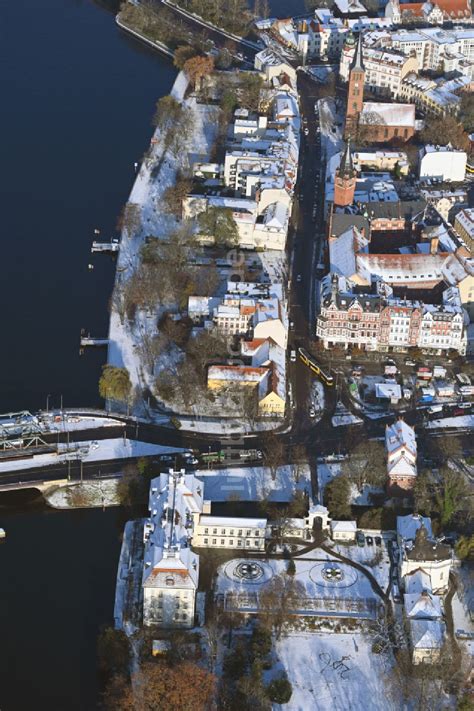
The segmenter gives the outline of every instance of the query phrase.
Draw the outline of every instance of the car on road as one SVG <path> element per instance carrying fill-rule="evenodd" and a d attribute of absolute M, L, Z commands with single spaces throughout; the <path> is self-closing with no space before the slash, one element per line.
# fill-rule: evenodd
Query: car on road
<path fill-rule="evenodd" d="M 373 538 L 370 536 L 366 536 L 366 541 L 368 546 L 372 546 L 373 544 Z"/>
<path fill-rule="evenodd" d="M 365 538 L 364 534 L 360 531 L 357 531 L 356 536 L 356 541 L 358 546 L 360 547 L 364 547 L 365 545 Z"/>
<path fill-rule="evenodd" d="M 415 367 L 416 366 L 416 362 L 412 359 L 408 358 L 406 358 L 404 362 L 406 366 L 413 367 Z"/>
<path fill-rule="evenodd" d="M 294 330 L 295 326 L 294 321 L 290 320 L 289 325 L 290 330 Z"/>
<path fill-rule="evenodd" d="M 376 536 L 374 539 L 377 546 L 381 546 L 382 544 L 382 540 L 380 536 Z"/>
<path fill-rule="evenodd" d="M 304 129 L 304 135 L 307 136 L 309 135 L 309 130 L 306 126 Z"/>
<path fill-rule="evenodd" d="M 300 283 L 302 280 L 302 276 L 303 275 L 299 274 L 297 276 L 296 282 L 297 280 L 297 283 Z"/>
<path fill-rule="evenodd" d="M 292 349 L 291 348 L 290 355 L 290 360 L 291 362 L 295 362 L 296 360 L 296 350 Z"/>
<path fill-rule="evenodd" d="M 315 418 L 316 416 L 316 412 L 314 407 L 312 406 L 310 406 L 309 411 L 309 417 L 311 418 Z"/>

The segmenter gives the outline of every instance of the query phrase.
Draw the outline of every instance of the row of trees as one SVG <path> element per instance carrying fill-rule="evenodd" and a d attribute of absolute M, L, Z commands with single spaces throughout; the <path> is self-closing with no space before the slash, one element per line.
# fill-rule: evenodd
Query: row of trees
<path fill-rule="evenodd" d="M 249 10 L 246 0 L 180 0 L 176 3 L 190 12 L 198 15 L 207 21 L 228 31 L 241 35 L 247 34 L 252 20 L 252 15 Z"/>

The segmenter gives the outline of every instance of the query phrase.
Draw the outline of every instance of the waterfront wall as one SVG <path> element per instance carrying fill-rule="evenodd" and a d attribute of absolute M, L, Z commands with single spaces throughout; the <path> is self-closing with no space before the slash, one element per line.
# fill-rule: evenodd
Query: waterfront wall
<path fill-rule="evenodd" d="M 171 58 L 174 58 L 174 53 L 169 47 L 162 43 L 157 40 L 153 40 L 131 28 L 120 20 L 118 14 L 115 19 L 117 25 L 123 30 L 129 33 L 141 41 L 145 42 L 145 43 L 161 52 Z"/>

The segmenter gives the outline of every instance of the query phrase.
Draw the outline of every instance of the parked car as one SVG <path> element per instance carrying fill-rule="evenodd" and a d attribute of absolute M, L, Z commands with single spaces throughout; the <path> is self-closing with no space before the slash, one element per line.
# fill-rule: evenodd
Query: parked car
<path fill-rule="evenodd" d="M 302 276 L 303 275 L 299 274 L 297 276 L 296 282 L 297 280 L 297 283 L 300 283 L 302 280 Z"/>
<path fill-rule="evenodd" d="M 304 129 L 304 133 L 306 137 L 307 136 L 309 135 L 309 130 L 306 126 Z"/>
<path fill-rule="evenodd" d="M 392 586 L 392 592 L 394 601 L 398 603 L 401 602 L 400 594 L 398 585 L 397 583 L 393 583 Z"/>
<path fill-rule="evenodd" d="M 373 544 L 373 538 L 370 536 L 366 536 L 366 541 L 368 546 L 372 546 Z"/>
<path fill-rule="evenodd" d="M 316 412 L 314 407 L 312 406 L 310 406 L 309 411 L 309 417 L 311 418 L 315 418 L 316 416 Z"/>
<path fill-rule="evenodd" d="M 365 538 L 364 534 L 360 531 L 357 531 L 356 536 L 356 541 L 358 546 L 360 547 L 364 547 L 365 545 Z"/>
<path fill-rule="evenodd" d="M 290 355 L 290 360 L 291 362 L 295 362 L 296 360 L 296 350 L 292 349 L 291 348 Z"/>
<path fill-rule="evenodd" d="M 409 358 L 406 358 L 404 362 L 405 362 L 405 365 L 410 367 L 414 367 L 416 366 L 416 362 L 413 360 Z"/>
<path fill-rule="evenodd" d="M 290 320 L 289 325 L 290 330 L 294 330 L 295 326 L 294 321 Z"/>
<path fill-rule="evenodd" d="M 377 546 L 381 546 L 382 544 L 382 540 L 380 536 L 376 536 L 374 539 Z"/>

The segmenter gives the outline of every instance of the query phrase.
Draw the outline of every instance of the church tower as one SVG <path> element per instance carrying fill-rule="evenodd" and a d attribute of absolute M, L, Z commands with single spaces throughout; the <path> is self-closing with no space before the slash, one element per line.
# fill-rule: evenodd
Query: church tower
<path fill-rule="evenodd" d="M 356 183 L 356 172 L 353 166 L 350 148 L 350 138 L 348 138 L 345 149 L 342 155 L 340 164 L 338 169 L 336 169 L 334 192 L 334 206 L 343 207 L 353 205 Z"/>
<path fill-rule="evenodd" d="M 363 59 L 363 44 L 362 33 L 360 33 L 353 59 L 351 65 L 349 74 L 345 130 L 345 138 L 356 135 L 358 124 L 358 119 L 363 107 L 363 100 L 365 76 L 365 69 Z"/>

